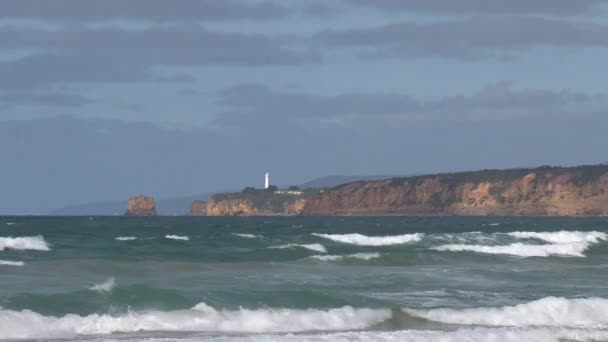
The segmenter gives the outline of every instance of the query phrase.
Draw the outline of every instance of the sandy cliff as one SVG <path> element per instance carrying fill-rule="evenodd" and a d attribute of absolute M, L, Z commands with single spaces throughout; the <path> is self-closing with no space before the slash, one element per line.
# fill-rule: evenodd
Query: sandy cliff
<path fill-rule="evenodd" d="M 248 215 L 482 215 L 534 215 L 545 216 L 608 215 L 608 165 L 565 167 L 544 167 L 533 169 L 489 170 L 398 178 L 376 181 L 365 181 L 349 183 L 309 196 L 297 198 L 271 195 L 224 194 L 213 196 L 206 202 L 197 201 L 192 206 L 191 215 L 225 216 Z"/>
<path fill-rule="evenodd" d="M 147 196 L 141 196 L 131 197 L 128 202 L 128 207 L 125 215 L 130 216 L 155 216 L 157 215 L 155 202 L 154 198 Z"/>
<path fill-rule="evenodd" d="M 359 182 L 342 185 L 308 200 L 301 213 L 308 215 L 372 215 L 397 214 L 474 215 L 608 215 L 608 165 L 568 168 L 555 168 L 545 167 L 534 169 L 492 170 L 423 176 L 368 182 Z"/>

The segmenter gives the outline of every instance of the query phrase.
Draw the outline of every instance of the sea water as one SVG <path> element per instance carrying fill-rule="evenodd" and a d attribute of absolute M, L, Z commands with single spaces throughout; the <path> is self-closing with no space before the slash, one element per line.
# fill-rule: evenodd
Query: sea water
<path fill-rule="evenodd" d="M 56 339 L 64 341 L 500 341 L 608 341 L 608 218 L 356 217 L 257 217 L 253 218 L 163 217 L 154 218 L 110 217 L 0 217 L 0 340 L 27 339 Z"/>

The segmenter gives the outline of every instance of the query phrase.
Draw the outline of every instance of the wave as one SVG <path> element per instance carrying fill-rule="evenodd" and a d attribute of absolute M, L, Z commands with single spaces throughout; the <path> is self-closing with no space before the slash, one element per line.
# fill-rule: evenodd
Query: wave
<path fill-rule="evenodd" d="M 8 249 L 19 250 L 30 250 L 49 251 L 50 249 L 48 244 L 44 240 L 43 236 L 31 236 L 29 237 L 0 237 L 0 250 Z"/>
<path fill-rule="evenodd" d="M 500 254 L 530 257 L 564 256 L 579 257 L 585 257 L 584 252 L 588 250 L 593 245 L 608 239 L 608 235 L 602 232 L 592 231 L 587 232 L 577 231 L 535 232 L 516 231 L 507 233 L 497 233 L 490 235 L 477 234 L 476 241 L 489 243 L 488 245 L 484 244 L 447 244 L 435 247 L 431 249 L 442 251 L 450 251 L 454 252 L 465 251 L 489 254 Z M 494 245 L 501 240 L 501 236 L 503 242 L 505 237 L 509 237 L 517 239 L 531 239 L 545 242 L 545 244 L 535 244 L 516 242 L 505 245 Z M 471 239 L 474 235 L 471 233 L 465 237 Z"/>
<path fill-rule="evenodd" d="M 249 234 L 245 234 L 233 233 L 233 235 L 238 236 L 244 238 L 252 239 L 259 238 L 263 238 L 263 236 L 261 235 Z"/>
<path fill-rule="evenodd" d="M 298 247 L 303 248 L 322 253 L 327 253 L 327 252 L 326 248 L 322 245 L 317 243 L 309 244 L 290 244 L 292 243 L 284 245 L 278 246 L 273 246 L 268 248 L 279 249 L 285 249 Z"/>
<path fill-rule="evenodd" d="M 0 266 L 24 266 L 25 264 L 24 262 L 20 261 L 16 261 L 0 260 Z"/>
<path fill-rule="evenodd" d="M 115 279 L 116 278 L 112 277 L 110 278 L 109 278 L 104 282 L 97 284 L 94 285 L 89 288 L 89 290 L 103 292 L 109 292 L 114 288 L 116 284 Z"/>
<path fill-rule="evenodd" d="M 166 235 L 165 238 L 168 239 L 177 240 L 188 241 L 189 239 L 189 237 L 188 236 L 170 235 Z"/>
<path fill-rule="evenodd" d="M 116 237 L 115 240 L 120 241 L 132 241 L 137 239 L 137 237 L 131 236 L 118 236 L 120 237 Z"/>
<path fill-rule="evenodd" d="M 608 235 L 602 232 L 592 231 L 585 232 L 581 231 L 569 231 L 547 232 L 533 232 L 516 231 L 507 234 L 513 237 L 520 239 L 535 239 L 557 244 L 562 243 L 572 243 L 581 242 L 595 244 L 608 239 Z"/>
<path fill-rule="evenodd" d="M 6 225 L 10 226 L 15 225 L 16 225 L 16 222 L 7 222 Z"/>
<path fill-rule="evenodd" d="M 424 234 L 420 233 L 407 234 L 392 236 L 367 236 L 359 233 L 343 234 L 324 234 L 314 233 L 311 235 L 343 243 L 365 246 L 380 246 L 404 244 L 408 243 L 417 242 L 423 238 Z"/>
<path fill-rule="evenodd" d="M 450 309 L 444 308 L 427 310 L 403 309 L 409 315 L 437 322 L 462 325 L 505 326 L 521 327 L 540 326 L 581 328 L 608 328 L 608 299 L 598 298 L 591 298 L 569 299 L 558 297 L 546 297 L 541 299 L 530 302 L 512 306 L 463 309 Z"/>
<path fill-rule="evenodd" d="M 339 261 L 345 259 L 359 259 L 368 261 L 374 259 L 381 257 L 380 253 L 354 253 L 356 254 L 342 255 L 314 255 L 307 258 L 308 259 L 314 259 L 322 261 Z"/>
<path fill-rule="evenodd" d="M 132 312 L 119 316 L 93 314 L 86 316 L 71 314 L 61 317 L 45 316 L 29 310 L 16 311 L 0 310 L 0 318 L 3 328 L 0 332 L 0 339 L 49 338 L 67 338 L 82 335 L 97 335 L 149 331 L 165 331 L 259 333 L 317 331 L 326 331 L 356 329 L 363 329 L 382 322 L 392 317 L 392 312 L 388 309 L 374 309 L 345 307 L 325 310 L 309 309 L 305 310 L 287 309 L 261 309 L 253 310 L 243 309 L 234 311 L 226 310 L 218 310 L 209 306 L 203 302 L 188 310 Z"/>
<path fill-rule="evenodd" d="M 589 247 L 589 245 L 582 243 L 554 244 L 548 244 L 538 245 L 518 243 L 512 243 L 512 244 L 500 246 L 477 245 L 457 244 L 451 244 L 432 247 L 433 250 L 442 251 L 459 252 L 464 251 L 488 254 L 492 254 L 511 255 L 525 257 L 538 257 L 561 256 L 582 257 L 586 256 L 583 254 Z"/>
<path fill-rule="evenodd" d="M 420 330 L 416 329 L 393 331 L 358 331 L 304 334 L 271 334 L 243 336 L 222 336 L 218 341 L 253 342 L 289 342 L 312 341 L 322 342 L 327 341 L 358 341 L 381 342 L 393 342 L 397 341 L 406 342 L 478 342 L 482 341 L 507 342 L 545 342 L 584 341 L 595 342 L 608 340 L 608 332 L 594 329 L 572 329 L 538 328 L 525 329 L 504 327 L 506 328 L 463 328 L 456 330 Z M 190 342 L 204 340 L 204 337 L 195 336 L 190 338 L 180 338 L 179 341 Z M 137 341 L 150 341 L 150 339 L 137 339 Z"/>

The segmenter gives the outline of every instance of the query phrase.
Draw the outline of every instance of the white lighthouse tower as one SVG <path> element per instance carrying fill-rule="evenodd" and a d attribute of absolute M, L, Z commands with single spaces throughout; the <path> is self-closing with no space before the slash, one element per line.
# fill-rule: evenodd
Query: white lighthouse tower
<path fill-rule="evenodd" d="M 270 175 L 268 170 L 266 170 L 265 177 L 264 189 L 268 189 L 270 185 Z"/>

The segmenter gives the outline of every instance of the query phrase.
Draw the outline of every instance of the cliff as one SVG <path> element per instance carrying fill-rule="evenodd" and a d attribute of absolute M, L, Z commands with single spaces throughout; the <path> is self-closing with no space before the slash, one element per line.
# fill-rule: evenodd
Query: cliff
<path fill-rule="evenodd" d="M 129 198 L 125 215 L 130 216 L 155 216 L 157 215 L 155 202 L 154 198 L 147 196 L 138 196 Z"/>
<path fill-rule="evenodd" d="M 260 216 L 283 215 L 297 215 L 302 213 L 306 202 L 306 198 L 310 197 L 311 192 L 301 196 L 297 195 L 279 194 L 270 191 L 250 189 L 247 189 L 240 193 L 225 193 L 213 195 L 206 201 L 197 201 L 193 202 L 189 213 L 190 216 Z M 315 190 L 311 193 L 315 194 L 319 192 Z"/>
<path fill-rule="evenodd" d="M 286 196 L 260 191 L 214 195 L 206 202 L 198 201 L 193 204 L 190 214 L 216 216 L 257 215 L 454 215 L 505 216 L 509 215 L 552 216 L 608 215 L 608 165 L 571 167 L 543 167 L 532 169 L 492 170 L 439 174 L 347 183 L 324 191 L 311 191 L 302 196 Z"/>
<path fill-rule="evenodd" d="M 412 215 L 537 215 L 573 216 L 578 215 L 608 215 L 608 165 L 563 168 L 559 167 L 543 167 L 534 169 L 490 170 L 400 178 L 378 181 L 349 183 L 337 187 L 308 200 L 301 213 L 305 215 L 385 215 L 389 214 Z"/>

